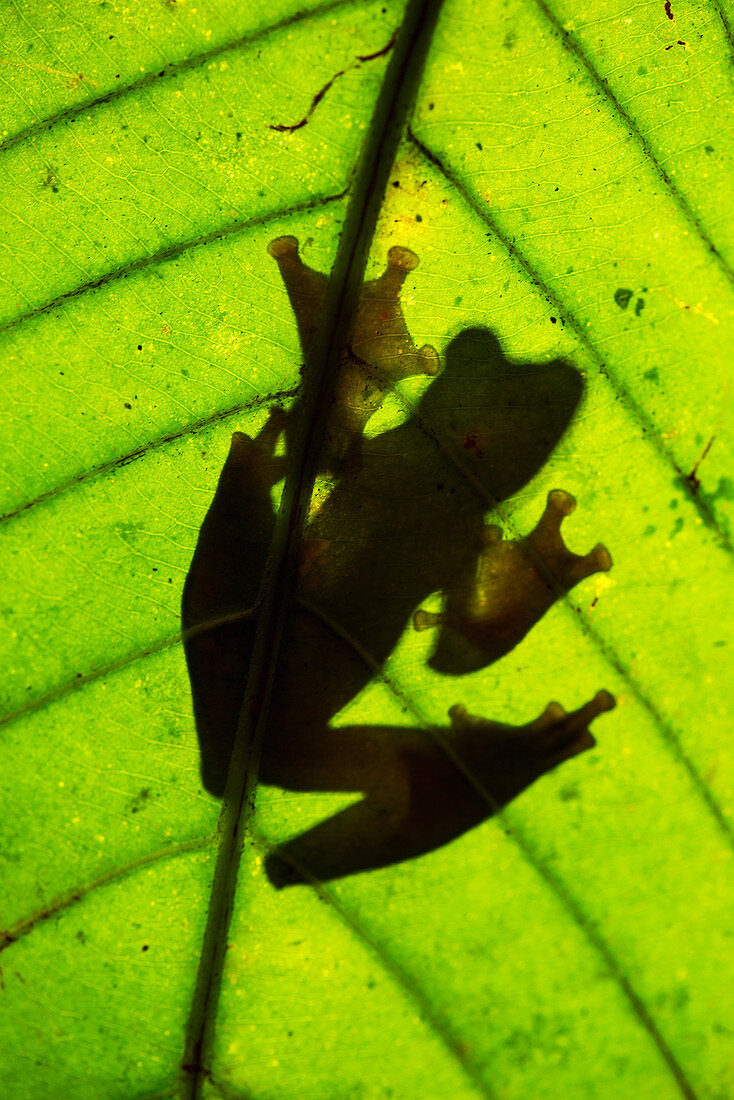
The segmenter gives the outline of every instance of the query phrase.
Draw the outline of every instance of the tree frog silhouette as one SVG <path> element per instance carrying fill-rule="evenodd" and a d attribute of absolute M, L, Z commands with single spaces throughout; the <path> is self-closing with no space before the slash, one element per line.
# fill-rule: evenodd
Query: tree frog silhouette
<path fill-rule="evenodd" d="M 557 701 L 524 725 L 508 726 L 469 713 L 460 702 L 448 708 L 449 723 L 440 731 L 401 725 L 333 725 L 338 713 L 366 687 L 407 629 L 438 629 L 430 666 L 454 677 L 485 668 L 512 650 L 558 598 L 587 576 L 611 568 L 610 554 L 601 544 L 582 557 L 565 548 L 560 524 L 576 504 L 568 492 L 553 490 L 535 528 L 524 539 L 504 539 L 498 526 L 485 523 L 485 513 L 523 488 L 546 461 L 571 421 L 584 390 L 580 372 L 564 361 L 519 365 L 506 360 L 494 335 L 485 328 L 466 329 L 448 343 L 442 372 L 433 347 L 414 348 L 400 309 L 400 287 L 419 259 L 407 248 L 391 248 L 385 274 L 365 285 L 343 355 L 320 467 L 327 487 L 311 510 L 302 545 L 297 588 L 281 649 L 260 766 L 260 782 L 295 791 L 354 791 L 364 796 L 334 816 L 283 843 L 266 861 L 266 872 L 276 888 L 314 878 L 323 881 L 407 860 L 442 846 L 492 815 L 546 772 L 596 744 L 588 725 L 616 702 L 605 690 L 569 714 Z M 235 431 L 210 509 L 205 517 L 184 589 L 182 619 L 205 788 L 219 797 L 224 791 L 255 636 L 257 604 L 275 524 L 271 490 L 287 469 L 289 434 L 300 415 L 298 401 L 287 415 L 276 407 L 255 439 Z M 295 237 L 283 237 L 268 246 L 284 277 L 305 353 L 309 349 L 324 301 L 327 279 L 301 262 Z M 420 372 L 434 377 L 414 411 L 397 427 L 367 438 L 363 429 L 398 380 Z M 436 592 L 444 594 L 441 614 L 424 611 L 420 605 Z M 285 455 L 275 453 L 285 432 Z"/>

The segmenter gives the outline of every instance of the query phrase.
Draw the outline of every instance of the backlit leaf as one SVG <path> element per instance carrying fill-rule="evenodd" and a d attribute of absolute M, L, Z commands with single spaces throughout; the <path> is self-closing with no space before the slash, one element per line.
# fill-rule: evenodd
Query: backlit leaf
<path fill-rule="evenodd" d="M 0 1003 L 3 1095 L 11 1100 L 360 1097 L 723 1100 L 732 1095 L 732 798 L 730 617 L 734 288 L 732 6 L 725 0 L 593 4 L 590 0 L 443 0 L 405 129 L 397 106 L 386 134 L 398 143 L 393 163 L 373 139 L 386 88 L 404 86 L 395 58 L 419 65 L 404 28 L 435 6 L 404 2 L 312 4 L 81 2 L 48 7 L 29 0 L 0 12 L 0 114 L 3 421 L 3 619 Z M 334 725 L 448 729 L 450 706 L 515 726 L 531 721 L 555 698 L 571 711 L 606 688 L 618 707 L 593 724 L 598 746 L 563 763 L 482 824 L 429 853 L 362 873 L 275 889 L 265 870 L 276 849 L 360 798 L 358 793 L 257 787 L 254 814 L 227 807 L 204 789 L 179 621 L 183 582 L 235 430 L 256 437 L 273 408 L 304 400 L 298 325 L 269 242 L 295 236 L 311 269 L 336 273 L 326 322 L 358 288 L 361 238 L 373 202 L 381 202 L 364 278 L 376 279 L 395 245 L 417 254 L 402 291 L 402 311 L 415 346 L 432 345 L 445 364 L 468 331 L 488 357 L 490 333 L 514 382 L 562 360 L 584 377 L 582 400 L 548 462 L 486 518 L 512 539 L 533 529 L 552 490 L 563 489 L 579 502 L 563 531 L 573 552 L 609 546 L 614 566 L 579 583 L 501 660 L 465 676 L 445 675 L 429 665 L 436 632 L 407 628 L 371 681 L 334 714 Z M 385 595 L 364 610 L 375 625 L 389 612 L 402 553 L 387 513 L 364 549 L 369 577 L 344 573 L 344 606 L 384 576 Z M 432 379 L 420 375 L 400 383 L 365 427 L 373 444 L 414 417 Z M 432 512 L 418 470 L 402 518 L 420 525 Z M 235 878 L 223 876 L 222 840 L 231 822 L 242 823 Z M 347 665 L 323 666 L 313 693 L 335 698 Z M 383 196 L 370 184 L 364 149 L 389 172 Z M 347 543 L 361 537 L 355 508 L 333 535 Z M 466 483 L 466 467 L 445 453 L 446 482 Z M 529 445 L 507 433 L 508 472 Z M 435 425 L 427 414 L 415 436 L 427 447 Z M 416 610 L 440 611 L 438 587 Z M 333 332 L 323 321 L 314 339 L 326 346 Z M 557 393 L 548 399 L 548 425 L 561 407 Z M 379 492 L 364 507 L 380 521 Z"/>

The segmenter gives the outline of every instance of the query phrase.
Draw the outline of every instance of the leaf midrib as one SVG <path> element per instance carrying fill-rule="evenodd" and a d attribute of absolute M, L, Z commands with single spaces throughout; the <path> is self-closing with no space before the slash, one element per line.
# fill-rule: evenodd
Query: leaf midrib
<path fill-rule="evenodd" d="M 262 606 L 220 821 L 221 844 L 215 872 L 182 1065 L 188 1067 L 185 1090 L 189 1100 L 199 1097 L 210 1038 L 214 1025 L 224 967 L 227 933 L 234 903 L 240 857 L 254 799 L 261 743 L 265 732 L 275 665 L 295 580 L 302 529 L 317 470 L 333 393 L 350 322 L 357 305 L 369 250 L 395 155 L 417 90 L 442 0 L 408 0 L 362 149 L 323 309 L 321 328 L 306 358 L 302 396 L 302 436 L 295 439 L 263 588 Z"/>
<path fill-rule="evenodd" d="M 324 5 L 325 8 L 332 7 L 338 7 L 343 6 L 342 2 L 334 4 L 328 5 Z M 687 1093 L 687 1092 L 683 1095 L 693 1095 L 693 1093 Z M 725 23 L 724 17 L 722 12 L 721 15 L 722 19 Z M 309 12 L 308 15 L 314 14 L 314 12 Z M 79 109 L 87 109 L 85 107 Z M 319 11 L 323 9 L 317 9 Z M 348 6 L 350 5 L 345 5 Z"/>

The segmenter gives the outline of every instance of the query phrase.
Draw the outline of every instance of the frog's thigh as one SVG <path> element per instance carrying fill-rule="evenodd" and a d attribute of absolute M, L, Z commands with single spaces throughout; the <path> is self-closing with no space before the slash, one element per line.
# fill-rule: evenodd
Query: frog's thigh
<path fill-rule="evenodd" d="M 277 724 L 269 730 L 263 746 L 259 778 L 263 783 L 301 791 L 381 791 L 389 801 L 401 795 L 409 786 L 408 770 L 403 756 L 397 749 L 400 731 L 393 731 L 399 736 L 391 737 L 392 729 L 385 727 L 342 727 L 338 728 L 305 726 L 285 728 Z"/>

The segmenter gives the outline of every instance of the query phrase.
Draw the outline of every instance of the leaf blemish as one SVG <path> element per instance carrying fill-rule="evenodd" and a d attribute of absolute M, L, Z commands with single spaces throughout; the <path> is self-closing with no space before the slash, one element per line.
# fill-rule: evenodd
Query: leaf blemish
<path fill-rule="evenodd" d="M 292 133 L 306 126 L 311 117 L 321 102 L 337 80 L 349 72 L 360 68 L 361 63 L 369 62 L 384 56 L 392 50 L 398 33 L 396 29 L 387 44 L 375 52 L 367 55 L 358 55 L 353 63 L 333 75 L 313 97 L 310 106 L 302 118 L 294 124 L 269 124 L 269 129 L 277 132 Z"/>

